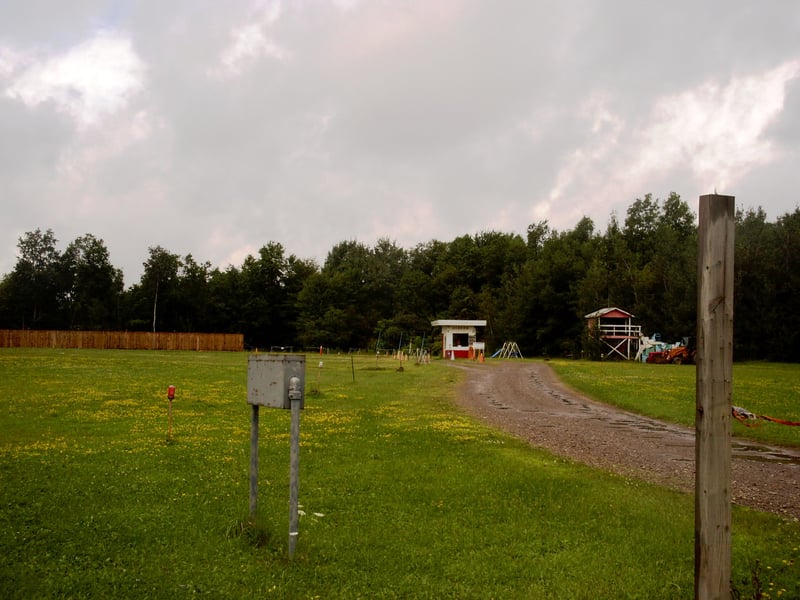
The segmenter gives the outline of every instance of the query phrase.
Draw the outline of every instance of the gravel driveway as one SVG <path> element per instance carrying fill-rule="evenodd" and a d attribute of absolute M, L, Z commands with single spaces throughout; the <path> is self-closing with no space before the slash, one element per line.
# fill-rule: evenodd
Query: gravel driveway
<path fill-rule="evenodd" d="M 694 492 L 694 429 L 666 423 L 631 413 L 590 399 L 561 383 L 546 363 L 508 361 L 492 366 L 460 362 L 450 363 L 455 368 L 464 369 L 469 373 L 457 396 L 457 404 L 468 413 L 535 446 L 588 465 L 687 492 Z M 800 520 L 800 450 L 774 447 L 734 438 L 732 468 L 732 498 L 735 503 Z"/>

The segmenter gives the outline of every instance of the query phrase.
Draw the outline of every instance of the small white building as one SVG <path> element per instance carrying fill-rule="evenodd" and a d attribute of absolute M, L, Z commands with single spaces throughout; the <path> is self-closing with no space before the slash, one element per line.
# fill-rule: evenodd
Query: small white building
<path fill-rule="evenodd" d="M 477 327 L 486 327 L 487 320 L 436 320 L 431 323 L 433 327 L 441 327 L 442 343 L 442 357 L 447 358 L 476 358 L 479 353 L 485 350 L 484 342 L 477 341 L 478 335 Z"/>

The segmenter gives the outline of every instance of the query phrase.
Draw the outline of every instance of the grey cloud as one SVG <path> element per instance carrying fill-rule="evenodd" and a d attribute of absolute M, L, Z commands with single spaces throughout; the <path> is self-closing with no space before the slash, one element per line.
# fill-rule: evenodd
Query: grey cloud
<path fill-rule="evenodd" d="M 0 208 L 10 231 L 0 236 L 0 273 L 14 266 L 7 254 L 22 231 L 51 226 L 64 241 L 88 231 L 105 239 L 128 284 L 137 281 L 148 246 L 157 244 L 224 267 L 223 261 L 274 239 L 299 256 L 320 258 L 338 241 L 357 238 L 371 244 L 381 234 L 407 245 L 479 231 L 500 222 L 522 233 L 570 165 L 576 166 L 548 217 L 559 230 L 573 226 L 581 213 L 591 216 L 600 230 L 613 210 L 622 221 L 628 204 L 648 192 L 663 198 L 673 189 L 689 200 L 703 192 L 689 165 L 677 161 L 638 180 L 631 173 L 658 100 L 712 82 L 724 88 L 733 78 L 761 73 L 800 56 L 800 8 L 787 0 L 754 5 L 748 0 L 709 3 L 571 0 L 547 2 L 358 3 L 348 11 L 326 2 L 284 3 L 278 20 L 264 24 L 264 35 L 287 53 L 279 58 L 266 52 L 243 64 L 236 75 L 221 72 L 221 57 L 235 29 L 260 18 L 251 2 L 70 3 L 69 9 L 19 0 L 0 5 L 0 43 L 28 50 L 47 47 L 56 52 L 72 46 L 105 26 L 128 33 L 136 53 L 145 64 L 144 89 L 97 131 L 78 135 L 67 120 L 42 105 L 30 111 L 11 99 L 0 97 L 0 188 L 21 198 Z M 732 193 L 762 200 L 771 215 L 794 207 L 798 145 L 798 82 L 791 82 L 784 110 L 761 135 L 780 147 L 781 157 L 746 174 Z M 57 172 L 59 160 L 69 152 L 85 158 L 82 183 L 66 183 Z M 150 127 L 140 138 L 112 145 L 138 118 Z M 597 131 L 592 117 L 603 109 L 611 120 Z"/>

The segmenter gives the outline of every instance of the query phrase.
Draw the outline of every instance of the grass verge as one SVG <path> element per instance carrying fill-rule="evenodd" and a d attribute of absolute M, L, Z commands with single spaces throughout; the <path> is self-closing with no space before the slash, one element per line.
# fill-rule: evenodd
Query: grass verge
<path fill-rule="evenodd" d="M 249 407 L 246 403 L 246 354 L 41 350 L 1 350 L 0 355 L 0 588 L 6 598 L 179 598 L 202 595 L 219 598 L 692 598 L 693 569 L 693 504 L 690 497 L 567 462 L 532 449 L 455 411 L 451 400 L 462 373 L 442 362 L 397 370 L 396 362 L 342 357 L 308 358 L 306 408 L 301 421 L 300 534 L 294 560 L 287 559 L 289 411 L 261 409 L 259 513 L 255 523 L 248 523 Z M 798 597 L 800 525 L 756 512 L 734 510 L 734 582 L 743 596 Z M 172 439 L 167 439 L 167 385 L 177 385 Z"/>
<path fill-rule="evenodd" d="M 585 361 L 554 360 L 549 362 L 563 382 L 598 400 L 642 414 L 694 427 L 696 368 L 689 365 L 657 365 L 626 361 L 591 362 Z M 800 365 L 775 363 L 755 362 L 751 363 L 733 363 L 733 403 L 759 415 L 765 415 L 800 423 Z M 767 443 L 796 447 L 800 447 L 800 427 L 783 425 L 762 420 L 750 422 L 748 426 L 733 420 L 733 435 Z"/>

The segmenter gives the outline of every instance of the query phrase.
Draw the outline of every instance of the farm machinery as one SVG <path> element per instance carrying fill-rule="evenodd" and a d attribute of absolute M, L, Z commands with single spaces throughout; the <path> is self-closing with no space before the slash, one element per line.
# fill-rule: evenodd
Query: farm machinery
<path fill-rule="evenodd" d="M 647 356 L 646 362 L 653 364 L 693 364 L 696 353 L 693 338 L 688 337 L 684 337 L 681 343 L 676 344 L 671 347 L 656 351 L 651 351 Z"/>

